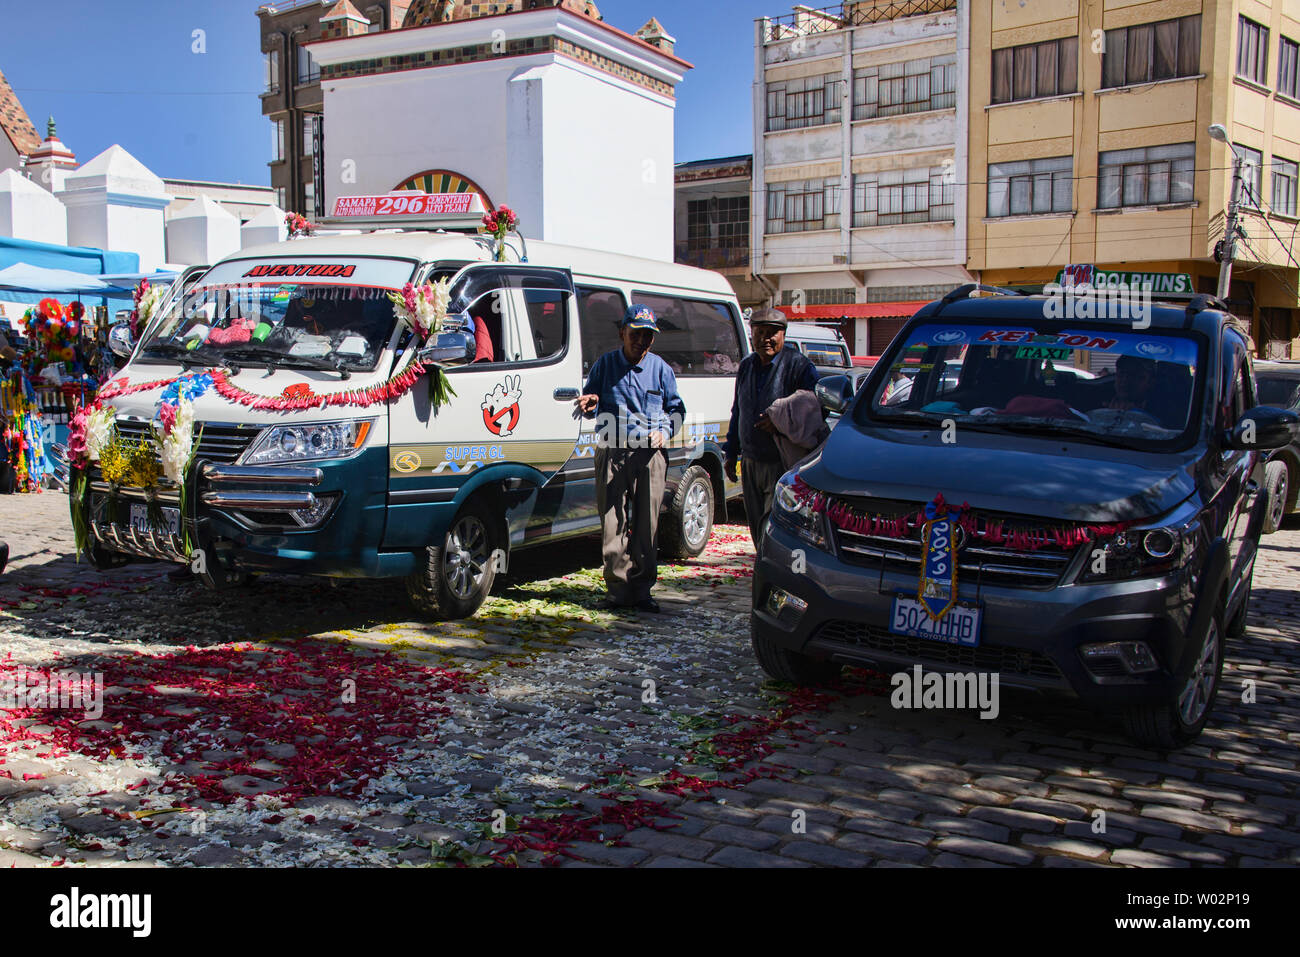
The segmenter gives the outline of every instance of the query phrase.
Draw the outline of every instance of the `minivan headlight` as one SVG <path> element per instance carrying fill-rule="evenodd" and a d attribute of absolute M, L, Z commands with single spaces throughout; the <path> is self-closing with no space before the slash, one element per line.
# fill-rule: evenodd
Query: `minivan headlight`
<path fill-rule="evenodd" d="M 242 464 L 253 465 L 343 458 L 354 454 L 362 448 L 374 419 L 362 419 L 331 422 L 322 422 L 299 425 L 279 425 L 263 430 L 243 457 Z"/>
<path fill-rule="evenodd" d="M 824 511 L 817 507 L 817 502 L 823 497 L 800 479 L 796 473 L 787 473 L 775 486 L 771 516 L 773 523 L 820 549 L 829 549 Z"/>
<path fill-rule="evenodd" d="M 1080 583 L 1090 583 L 1159 576 L 1189 563 L 1196 554 L 1200 523 L 1192 522 L 1185 525 L 1169 525 L 1145 529 L 1128 529 L 1115 535 L 1100 539 L 1088 546 L 1083 569 L 1079 577 Z"/>

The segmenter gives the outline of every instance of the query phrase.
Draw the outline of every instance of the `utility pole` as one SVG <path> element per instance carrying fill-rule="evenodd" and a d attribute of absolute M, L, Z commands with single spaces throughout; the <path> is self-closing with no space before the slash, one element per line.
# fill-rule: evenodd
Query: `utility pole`
<path fill-rule="evenodd" d="M 1208 128 L 1210 137 L 1226 144 L 1232 154 L 1232 181 L 1230 198 L 1226 213 L 1225 235 L 1222 242 L 1217 297 L 1226 303 L 1229 294 L 1232 266 L 1235 255 L 1235 243 L 1237 236 L 1240 189 L 1242 184 L 1242 160 L 1232 143 L 1228 141 L 1225 128 L 1221 125 L 1215 124 Z"/>

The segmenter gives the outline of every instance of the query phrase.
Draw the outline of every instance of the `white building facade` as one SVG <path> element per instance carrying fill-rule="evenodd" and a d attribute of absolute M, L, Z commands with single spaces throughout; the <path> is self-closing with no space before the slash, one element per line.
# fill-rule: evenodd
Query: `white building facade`
<path fill-rule="evenodd" d="M 774 303 L 792 317 L 840 325 L 854 354 L 878 354 L 919 304 L 970 280 L 966 268 L 966 190 L 968 106 L 969 11 L 955 0 L 922 0 L 902 6 L 877 0 L 863 0 L 822 12 L 799 6 L 791 16 L 759 19 L 755 24 L 753 270 L 772 290 Z"/>
<path fill-rule="evenodd" d="M 311 55 L 320 66 L 324 108 L 320 188 L 327 215 L 340 195 L 379 194 L 402 188 L 435 192 L 477 191 L 489 208 L 506 204 L 519 213 L 521 232 L 528 238 L 600 248 L 667 261 L 673 258 L 675 88 L 691 65 L 671 54 L 671 37 L 635 36 L 563 7 L 545 7 L 310 43 Z"/>

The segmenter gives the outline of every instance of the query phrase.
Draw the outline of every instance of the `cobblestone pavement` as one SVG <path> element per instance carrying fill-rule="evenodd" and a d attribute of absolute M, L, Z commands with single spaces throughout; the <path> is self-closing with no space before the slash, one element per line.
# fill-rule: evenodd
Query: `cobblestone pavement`
<path fill-rule="evenodd" d="M 473 621 L 433 625 L 414 620 L 400 583 L 261 577 L 237 591 L 218 594 L 167 577 L 172 566 L 139 563 L 103 575 L 75 562 L 63 494 L 0 496 L 0 534 L 11 546 L 10 565 L 0 582 L 0 678 L 29 682 L 52 671 L 104 677 L 102 714 L 72 708 L 0 711 L 0 866 L 495 864 L 625 865 L 1086 866 L 1286 865 L 1300 863 L 1300 597 L 1294 589 L 1300 552 L 1297 524 L 1264 541 L 1246 638 L 1229 646 L 1223 686 L 1209 729 L 1195 746 L 1166 756 L 1131 747 L 1114 723 L 1067 705 L 1004 693 L 1000 716 L 892 710 L 885 676 L 850 670 L 834 688 L 801 692 L 766 682 L 748 647 L 747 609 L 752 548 L 742 525 L 722 526 L 701 560 L 661 567 L 661 614 L 619 617 L 589 608 L 601 593 L 594 540 L 516 556 L 510 577 Z M 1255 682 L 1254 702 L 1242 701 L 1247 680 Z"/>

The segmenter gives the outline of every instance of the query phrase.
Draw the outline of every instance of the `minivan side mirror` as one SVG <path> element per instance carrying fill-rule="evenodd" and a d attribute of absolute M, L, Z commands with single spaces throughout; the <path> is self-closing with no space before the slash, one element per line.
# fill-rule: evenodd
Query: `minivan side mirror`
<path fill-rule="evenodd" d="M 134 344 L 129 322 L 120 322 L 110 328 L 108 336 L 108 344 L 114 355 L 126 359 L 130 357 L 134 349 Z"/>
<path fill-rule="evenodd" d="M 420 350 L 417 357 L 420 362 L 427 364 L 431 363 L 448 364 L 465 364 L 473 361 L 476 351 L 476 341 L 474 336 L 466 330 L 440 333 Z"/>
<path fill-rule="evenodd" d="M 1237 450 L 1254 450 L 1265 451 L 1280 448 L 1293 442 L 1300 434 L 1300 415 L 1293 411 L 1267 406 L 1257 406 L 1245 412 L 1235 426 L 1226 432 L 1224 439 L 1225 448 Z"/>
<path fill-rule="evenodd" d="M 853 385 L 850 377 L 843 375 L 830 375 L 819 380 L 815 387 L 815 393 L 823 408 L 833 414 L 842 414 L 854 396 Z"/>

